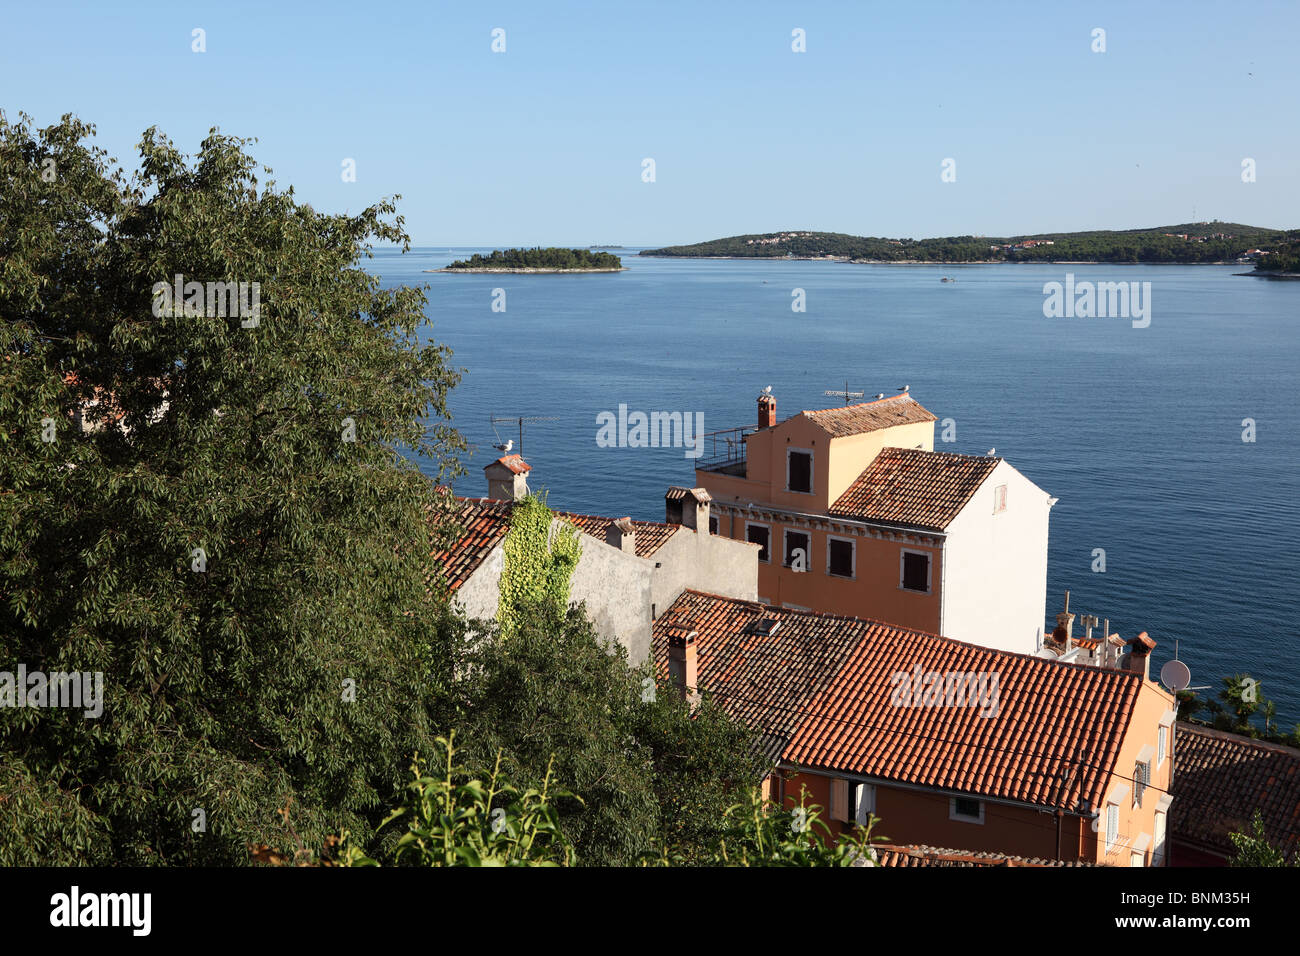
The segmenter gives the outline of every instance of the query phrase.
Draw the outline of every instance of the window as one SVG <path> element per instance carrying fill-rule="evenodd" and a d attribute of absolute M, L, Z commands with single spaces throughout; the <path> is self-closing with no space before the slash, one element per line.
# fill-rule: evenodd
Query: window
<path fill-rule="evenodd" d="M 790 530 L 785 530 L 784 535 L 784 558 L 783 563 L 785 567 L 804 572 L 811 570 L 810 538 L 808 533 Z"/>
<path fill-rule="evenodd" d="M 950 801 L 950 819 L 965 822 L 983 824 L 984 820 L 984 807 L 982 802 L 976 799 L 952 797 Z"/>
<path fill-rule="evenodd" d="M 994 514 L 999 514 L 1005 512 L 1007 507 L 1007 484 L 997 485 L 994 491 Z"/>
<path fill-rule="evenodd" d="M 716 536 L 719 532 L 719 520 L 718 516 L 710 515 L 709 520 L 709 533 Z"/>
<path fill-rule="evenodd" d="M 862 783 L 855 783 L 851 789 L 854 824 L 861 826 L 866 826 L 871 815 L 875 809 L 875 793 L 873 785 Z"/>
<path fill-rule="evenodd" d="M 1135 766 L 1134 777 L 1134 790 L 1133 805 L 1136 809 L 1141 807 L 1144 792 L 1150 781 L 1150 763 L 1142 761 L 1138 761 Z"/>
<path fill-rule="evenodd" d="M 1167 747 L 1167 728 L 1162 725 L 1158 729 L 1157 766 L 1161 766 L 1165 760 Z"/>
<path fill-rule="evenodd" d="M 760 545 L 759 562 L 770 562 L 769 548 L 770 540 L 770 530 L 768 526 L 759 524 L 749 523 L 746 530 L 747 541 Z"/>
<path fill-rule="evenodd" d="M 1106 806 L 1106 815 L 1105 851 L 1109 853 L 1118 839 L 1119 821 L 1119 805 L 1111 803 Z"/>
<path fill-rule="evenodd" d="M 851 539 L 835 538 L 828 538 L 827 563 L 827 574 L 849 578 L 853 578 L 855 574 L 855 544 Z"/>
<path fill-rule="evenodd" d="M 1142 867 L 1144 864 L 1144 854 L 1141 852 L 1131 852 L 1131 856 L 1130 867 Z"/>
<path fill-rule="evenodd" d="M 900 584 L 903 589 L 921 592 L 930 592 L 930 555 L 925 552 L 902 550 L 901 555 L 901 579 Z"/>
<path fill-rule="evenodd" d="M 787 490 L 791 492 L 812 493 L 812 453 L 808 451 L 798 451 L 791 449 L 787 451 Z"/>
<path fill-rule="evenodd" d="M 850 781 L 834 777 L 831 781 L 829 796 L 829 814 L 832 820 L 843 822 L 848 822 Z"/>
<path fill-rule="evenodd" d="M 1164 812 L 1156 811 L 1154 825 L 1154 834 L 1152 861 L 1152 866 L 1164 866 L 1165 842 L 1166 816 Z"/>

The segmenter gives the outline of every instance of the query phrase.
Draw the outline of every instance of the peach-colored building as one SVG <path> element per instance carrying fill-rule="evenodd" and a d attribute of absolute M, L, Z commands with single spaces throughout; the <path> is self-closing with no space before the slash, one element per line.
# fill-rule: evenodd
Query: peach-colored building
<path fill-rule="evenodd" d="M 835 832 L 852 827 L 874 813 L 883 820 L 876 831 L 894 844 L 954 847 L 970 852 L 1124 866 L 1166 866 L 1165 837 L 1172 799 L 1175 700 L 1149 677 L 1150 639 L 1131 642 L 1118 667 L 1101 667 L 991 649 L 875 621 L 782 608 L 687 590 L 655 623 L 653 648 L 657 672 L 688 695 L 706 694 L 759 735 L 771 771 L 764 785 L 770 798 L 792 805 L 805 787 L 811 802 L 827 809 Z"/>
<path fill-rule="evenodd" d="M 934 416 L 908 394 L 837 408 L 802 412 L 777 423 L 775 398 L 766 391 L 758 399 L 758 426 L 712 435 L 696 471 L 696 483 L 709 491 L 716 534 L 760 544 L 759 598 L 775 605 L 868 617 L 1005 650 L 1034 653 L 1042 647 L 1046 600 L 1048 516 L 1055 501 L 1000 457 L 951 454 L 934 451 Z"/>

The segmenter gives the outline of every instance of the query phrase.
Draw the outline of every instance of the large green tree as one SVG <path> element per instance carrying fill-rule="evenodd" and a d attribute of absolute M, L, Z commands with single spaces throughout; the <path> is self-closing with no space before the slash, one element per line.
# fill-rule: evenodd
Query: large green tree
<path fill-rule="evenodd" d="M 103 715 L 53 708 L 0 708 L 0 863 L 245 863 L 248 843 L 315 845 L 344 828 L 363 844 L 401 794 L 412 752 L 430 753 L 449 660 L 438 646 L 440 608 L 425 596 L 425 559 L 431 548 L 428 513 L 441 506 L 414 461 L 446 478 L 461 442 L 446 422 L 446 397 L 457 378 L 444 348 L 423 343 L 424 295 L 411 288 L 384 289 L 358 265 L 374 240 L 408 243 L 390 200 L 351 216 L 321 215 L 260 176 L 243 140 L 212 132 L 191 159 L 153 128 L 139 142 L 139 170 L 129 173 L 92 144 L 93 128 L 71 117 L 48 129 L 0 118 L 0 670 L 103 672 Z M 258 313 L 216 305 L 226 281 L 259 292 Z M 180 281 L 184 301 L 162 291 Z"/>

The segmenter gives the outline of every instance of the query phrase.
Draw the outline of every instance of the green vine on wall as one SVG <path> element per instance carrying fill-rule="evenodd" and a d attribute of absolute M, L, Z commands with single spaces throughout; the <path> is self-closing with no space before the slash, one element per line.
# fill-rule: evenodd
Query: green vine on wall
<path fill-rule="evenodd" d="M 532 495 L 517 503 L 512 512 L 509 532 L 503 546 L 503 567 L 499 582 L 500 598 L 497 617 L 504 638 L 509 638 L 520 620 L 538 608 L 558 616 L 566 613 L 569 603 L 570 580 L 582 552 L 577 529 L 566 522 L 560 522 L 552 534 L 553 514 L 542 496 Z"/>

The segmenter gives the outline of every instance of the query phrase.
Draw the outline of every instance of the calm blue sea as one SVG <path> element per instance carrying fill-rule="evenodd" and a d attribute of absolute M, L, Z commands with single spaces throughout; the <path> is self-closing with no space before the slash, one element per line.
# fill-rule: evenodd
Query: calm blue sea
<path fill-rule="evenodd" d="M 1295 650 L 1300 558 L 1300 482 L 1296 468 L 1300 421 L 1300 284 L 1236 277 L 1245 267 L 1041 265 L 895 266 L 822 262 L 645 259 L 622 250 L 626 273 L 592 275 L 447 275 L 422 273 L 480 249 L 379 250 L 367 266 L 388 284 L 427 284 L 432 336 L 454 349 L 454 363 L 468 370 L 451 400 L 455 424 L 475 448 L 458 492 L 485 494 L 482 467 L 496 455 L 490 415 L 556 416 L 525 427 L 523 451 L 534 468 L 531 485 L 547 489 L 553 508 L 662 520 L 664 488 L 693 481 L 693 466 L 680 449 L 599 448 L 595 416 L 625 403 L 631 410 L 703 412 L 706 431 L 751 424 L 758 390 L 771 384 L 781 416 L 840 403 L 822 393 L 832 388 L 891 394 L 903 383 L 935 415 L 956 421 L 956 441 L 936 448 L 979 455 L 991 448 L 1059 500 L 1051 519 L 1048 611 L 1054 615 L 1069 588 L 1072 611 L 1106 617 L 1125 638 L 1145 629 L 1159 642 L 1155 667 L 1171 657 L 1176 641 L 1197 685 L 1214 684 L 1227 673 L 1250 672 L 1278 705 L 1280 725 L 1300 722 L 1300 654 Z M 1069 273 L 1078 280 L 1151 282 L 1152 321 L 1142 330 L 1123 318 L 1045 319 L 1043 285 Z M 506 312 L 491 311 L 494 288 L 505 289 Z M 795 288 L 805 290 L 806 313 L 790 309 Z M 1257 425 L 1254 444 L 1241 440 L 1246 417 Z M 1092 571 L 1095 548 L 1105 549 L 1105 573 Z M 499 439 L 519 438 L 516 426 L 498 425 Z"/>

